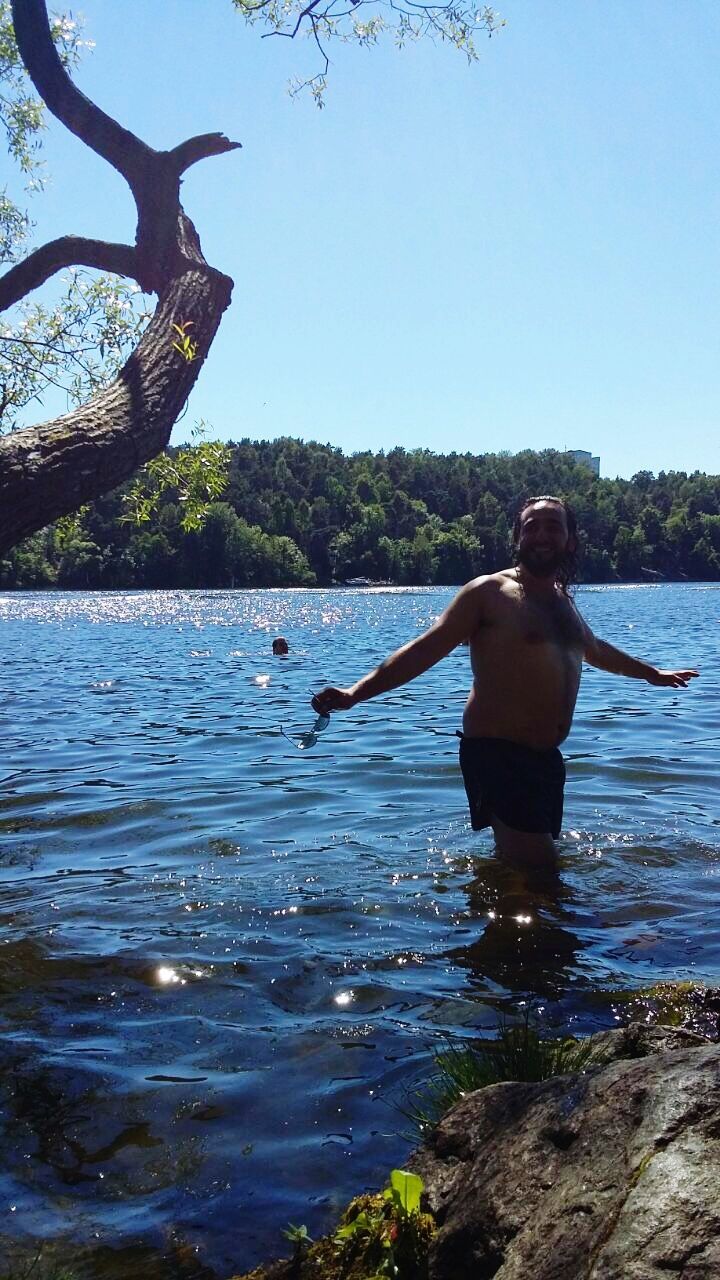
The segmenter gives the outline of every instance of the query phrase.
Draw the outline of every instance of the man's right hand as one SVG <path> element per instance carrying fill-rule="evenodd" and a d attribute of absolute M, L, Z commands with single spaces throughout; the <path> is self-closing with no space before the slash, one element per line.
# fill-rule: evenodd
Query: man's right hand
<path fill-rule="evenodd" d="M 687 688 L 690 680 L 700 675 L 696 669 L 680 670 L 664 670 L 653 668 L 646 678 L 648 683 L 655 686 L 677 688 Z"/>
<path fill-rule="evenodd" d="M 326 687 L 312 697 L 311 706 L 318 715 L 328 715 L 332 712 L 349 709 L 355 704 L 355 700 L 350 690 L 332 687 Z"/>

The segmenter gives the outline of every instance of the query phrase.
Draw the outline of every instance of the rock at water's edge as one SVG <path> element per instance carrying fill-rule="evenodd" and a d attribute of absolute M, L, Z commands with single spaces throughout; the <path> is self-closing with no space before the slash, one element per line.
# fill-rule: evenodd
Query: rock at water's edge
<path fill-rule="evenodd" d="M 441 1227 L 431 1252 L 430 1280 L 662 1280 L 720 1280 L 720 1046 L 685 1032 L 635 1026 L 598 1037 L 613 1060 L 588 1072 L 531 1084 L 503 1083 L 470 1094 L 443 1119 L 409 1165 L 423 1177 L 429 1206 Z"/>

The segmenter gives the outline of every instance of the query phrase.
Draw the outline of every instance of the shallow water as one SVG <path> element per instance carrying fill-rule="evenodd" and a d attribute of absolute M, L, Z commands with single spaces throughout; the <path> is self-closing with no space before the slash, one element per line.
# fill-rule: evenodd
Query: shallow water
<path fill-rule="evenodd" d="M 531 885 L 495 863 L 489 838 L 469 830 L 454 738 L 469 680 L 467 650 L 460 649 L 414 684 L 335 718 L 312 749 L 298 752 L 281 734 L 311 729 L 310 688 L 350 682 L 434 619 L 452 594 L 442 589 L 161 593 L 28 593 L 0 596 L 3 758 L 0 809 L 0 1017 L 4 1029 L 0 1193 L 5 1231 L 22 1243 L 60 1236 L 107 1243 L 187 1241 L 222 1276 L 282 1250 L 281 1228 L 290 1220 L 320 1232 L 349 1196 L 382 1180 L 409 1150 L 395 1103 L 404 1087 L 428 1070 L 433 1045 L 447 1032 L 492 1034 L 499 1014 L 533 1001 L 541 1025 L 589 1032 L 623 1017 L 621 993 L 664 981 L 720 981 L 720 823 L 716 745 L 720 731 L 719 587 L 689 584 L 583 589 L 577 602 L 599 635 L 660 665 L 699 666 L 703 675 L 689 690 L 665 690 L 587 670 L 570 739 L 561 878 Z M 290 639 L 290 657 L 272 658 L 269 642 L 279 633 Z"/>

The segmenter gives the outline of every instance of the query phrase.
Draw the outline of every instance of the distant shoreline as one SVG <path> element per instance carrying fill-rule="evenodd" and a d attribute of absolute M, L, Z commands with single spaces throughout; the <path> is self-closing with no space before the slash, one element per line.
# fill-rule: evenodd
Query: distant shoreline
<path fill-rule="evenodd" d="M 249 586 L 220 586 L 208 585 L 147 587 L 134 585 L 108 587 L 104 586 L 81 586 L 71 587 L 54 584 L 39 586 L 0 586 L 0 594 L 109 594 L 126 593 L 147 594 L 172 592 L 185 593 L 216 591 L 224 594 L 228 592 L 289 591 L 318 592 L 339 591 L 371 591 L 379 593 L 383 591 L 440 590 L 459 590 L 464 583 L 369 583 L 361 586 L 343 583 L 292 585 L 284 586 L 272 583 Z M 699 578 L 665 579 L 646 578 L 606 581 L 579 581 L 574 585 L 578 589 L 589 587 L 620 588 L 630 586 L 681 586 L 704 585 L 720 587 L 720 582 L 711 579 Z"/>

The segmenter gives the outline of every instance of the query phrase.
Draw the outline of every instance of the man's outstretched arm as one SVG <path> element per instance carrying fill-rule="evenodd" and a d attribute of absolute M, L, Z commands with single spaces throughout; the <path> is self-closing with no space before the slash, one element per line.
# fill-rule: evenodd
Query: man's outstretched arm
<path fill-rule="evenodd" d="M 374 670 L 347 689 L 328 687 L 314 695 L 311 706 L 320 714 L 328 714 L 333 711 L 348 709 L 357 703 L 387 692 L 412 680 L 433 666 L 472 634 L 479 622 L 481 605 L 479 596 L 483 580 L 475 580 L 464 587 L 437 621 L 425 632 L 396 651 Z"/>
<path fill-rule="evenodd" d="M 698 676 L 699 672 L 695 669 L 677 670 L 659 669 L 630 655 L 595 636 L 586 625 L 586 640 L 584 656 L 586 662 L 597 668 L 611 673 L 644 680 L 653 685 L 673 688 L 686 687 L 691 679 Z"/>

